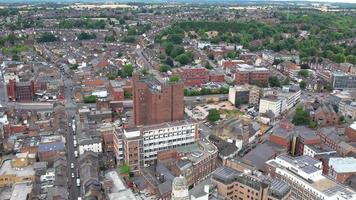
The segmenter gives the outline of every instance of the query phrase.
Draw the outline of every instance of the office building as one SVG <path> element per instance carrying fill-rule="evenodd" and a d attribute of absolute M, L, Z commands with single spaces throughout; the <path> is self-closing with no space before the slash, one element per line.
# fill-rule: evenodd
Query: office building
<path fill-rule="evenodd" d="M 124 155 L 125 163 L 129 164 L 133 171 L 138 171 L 140 167 L 147 167 L 151 165 L 155 164 L 157 157 L 158 152 L 167 150 L 195 143 L 198 139 L 198 124 L 195 122 L 184 120 L 178 121 L 158 124 L 133 128 L 125 129 L 123 133 L 123 141 Z"/>
<path fill-rule="evenodd" d="M 331 80 L 331 84 L 334 89 L 355 89 L 356 87 L 356 75 L 349 74 L 341 72 L 334 72 L 332 75 Z"/>
<path fill-rule="evenodd" d="M 211 179 L 213 183 L 217 184 L 217 190 L 219 194 L 225 199 L 243 200 L 247 199 L 252 200 L 285 200 L 290 199 L 290 187 L 287 183 L 280 180 L 261 175 L 257 176 L 252 174 L 248 172 L 244 173 L 227 167 L 219 167 L 213 174 Z"/>
<path fill-rule="evenodd" d="M 245 64 L 238 64 L 234 76 L 235 83 L 239 85 L 248 84 L 252 84 L 267 83 L 270 73 L 268 69 L 266 68 L 257 68 L 251 65 Z"/>
<path fill-rule="evenodd" d="M 141 76 L 137 74 L 134 74 L 133 79 L 133 90 L 134 112 L 134 121 L 136 126 L 141 125 L 148 125 L 157 124 L 165 122 L 169 122 L 183 119 L 184 111 L 184 87 L 182 82 L 172 83 L 172 82 L 163 80 L 159 77 L 154 77 L 151 75 Z"/>
<path fill-rule="evenodd" d="M 293 157 L 288 155 L 282 154 L 273 159 L 266 162 L 266 167 L 269 174 L 279 179 L 286 181 L 290 186 L 292 191 L 291 196 L 292 199 L 307 200 L 312 199 L 333 200 L 331 199 L 345 200 L 356 199 L 356 192 L 352 190 L 323 175 L 322 172 L 322 162 L 316 159 L 312 158 L 308 156 L 303 156 Z"/>

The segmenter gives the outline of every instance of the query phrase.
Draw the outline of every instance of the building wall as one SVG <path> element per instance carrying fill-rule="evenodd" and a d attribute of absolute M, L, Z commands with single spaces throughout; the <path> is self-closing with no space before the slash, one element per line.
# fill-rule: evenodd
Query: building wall
<path fill-rule="evenodd" d="M 132 139 L 128 140 L 124 140 L 124 155 L 125 163 L 129 165 L 131 168 L 132 172 L 137 173 L 139 172 L 140 162 L 140 140 L 138 139 Z"/>
<path fill-rule="evenodd" d="M 18 176 L 14 174 L 2 174 L 4 175 L 0 175 L 0 188 L 5 187 L 11 187 L 13 184 L 18 183 L 30 181 L 30 182 L 34 182 L 35 180 L 35 176 Z"/>
<path fill-rule="evenodd" d="M 351 89 L 356 88 L 356 75 L 350 75 L 346 74 L 342 75 L 337 75 L 333 74 L 332 77 L 331 84 L 334 89 Z"/>
<path fill-rule="evenodd" d="M 266 99 L 262 99 L 260 100 L 259 111 L 261 113 L 266 113 L 270 110 L 271 111 L 276 115 L 274 116 L 279 116 L 279 115 L 281 112 L 281 100 L 273 101 Z"/>
<path fill-rule="evenodd" d="M 354 128 L 348 127 L 345 129 L 345 134 L 348 138 L 350 142 L 356 142 L 356 130 L 352 129 Z"/>
<path fill-rule="evenodd" d="M 89 151 L 98 153 L 102 152 L 102 144 L 101 142 L 99 143 L 95 143 L 83 145 L 79 145 L 79 154 L 81 155 L 85 153 L 83 152 Z"/>
<path fill-rule="evenodd" d="M 206 68 L 200 67 L 202 68 L 183 68 L 179 69 L 175 72 L 174 73 L 179 75 L 184 83 L 185 86 L 199 86 L 208 82 L 209 82 L 209 70 L 206 69 Z M 216 76 L 217 80 L 219 80 L 218 76 L 217 78 Z"/>
<path fill-rule="evenodd" d="M 146 130 L 142 132 L 142 141 L 143 139 L 142 154 L 143 162 L 144 166 L 148 166 L 153 164 L 157 158 L 158 151 L 162 151 L 170 149 L 189 144 L 193 144 L 197 139 L 198 129 L 195 123 L 189 124 L 171 127 L 164 127 L 150 130 Z"/>
<path fill-rule="evenodd" d="M 149 89 L 147 84 L 139 80 L 138 75 L 134 75 L 133 81 L 134 89 L 133 97 L 134 101 L 134 115 L 135 125 L 143 125 L 158 124 L 160 123 L 174 121 L 183 119 L 184 111 L 184 92 L 182 83 L 170 84 L 161 84 L 161 92 L 154 92 Z"/>

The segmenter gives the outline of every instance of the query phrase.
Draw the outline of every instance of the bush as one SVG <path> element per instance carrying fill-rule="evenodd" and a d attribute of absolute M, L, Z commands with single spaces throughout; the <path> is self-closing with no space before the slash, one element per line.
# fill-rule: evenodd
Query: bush
<path fill-rule="evenodd" d="M 175 83 L 180 81 L 180 79 L 179 75 L 172 75 L 169 80 L 169 82 L 174 83 Z"/>
<path fill-rule="evenodd" d="M 170 66 L 165 64 L 161 64 L 160 67 L 159 71 L 162 72 L 166 72 L 170 70 L 172 68 Z"/>

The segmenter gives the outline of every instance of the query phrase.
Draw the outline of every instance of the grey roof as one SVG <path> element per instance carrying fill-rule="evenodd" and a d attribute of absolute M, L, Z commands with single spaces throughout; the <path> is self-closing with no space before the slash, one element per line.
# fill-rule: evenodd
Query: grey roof
<path fill-rule="evenodd" d="M 158 162 L 156 166 L 156 172 L 160 174 L 160 175 L 164 175 L 165 180 L 173 181 L 174 177 L 175 178 L 170 171 L 166 166 Z"/>
<path fill-rule="evenodd" d="M 54 143 L 43 143 L 39 144 L 38 149 L 39 152 L 43 152 L 56 151 L 64 151 L 65 149 L 65 144 L 62 142 L 56 142 Z"/>
<path fill-rule="evenodd" d="M 259 144 L 255 149 L 253 149 L 242 158 L 246 163 L 246 161 L 249 163 L 253 165 L 258 169 L 262 171 L 264 171 L 265 162 L 273 157 L 276 153 L 273 149 L 273 148 L 268 145 L 264 143 L 263 144 Z"/>
<path fill-rule="evenodd" d="M 166 193 L 170 193 L 172 190 L 172 181 L 165 181 L 165 182 L 158 185 L 158 189 L 161 195 Z"/>

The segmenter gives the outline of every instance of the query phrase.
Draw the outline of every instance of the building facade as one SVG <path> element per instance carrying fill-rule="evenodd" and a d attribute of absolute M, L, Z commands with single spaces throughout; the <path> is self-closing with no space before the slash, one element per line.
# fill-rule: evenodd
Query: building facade
<path fill-rule="evenodd" d="M 329 200 L 334 199 L 344 200 L 356 198 L 356 193 L 350 189 L 334 181 L 327 177 L 322 174 L 322 162 L 316 159 L 312 158 L 308 156 L 302 156 L 294 157 L 287 155 L 282 154 L 273 159 L 266 162 L 267 168 L 268 173 L 273 176 L 285 181 L 290 185 L 292 191 L 291 196 L 292 199 L 298 199 L 302 200 L 317 199 Z"/>
<path fill-rule="evenodd" d="M 171 83 L 151 76 L 141 77 L 136 74 L 133 77 L 133 90 L 134 112 L 134 119 L 135 125 L 146 125 L 157 124 L 165 122 L 169 122 L 183 119 L 184 111 L 184 87 L 182 82 L 175 83 Z"/>
<path fill-rule="evenodd" d="M 185 120 L 181 120 L 183 121 L 178 121 L 147 126 L 131 129 L 125 129 L 123 134 L 124 148 L 124 157 L 125 161 L 131 166 L 130 161 L 134 162 L 134 165 L 138 167 L 147 167 L 156 163 L 157 157 L 158 152 L 167 150 L 195 143 L 198 139 L 198 123 Z"/>
<path fill-rule="evenodd" d="M 332 75 L 331 80 L 331 84 L 334 89 L 352 89 L 356 88 L 356 75 L 349 74 L 341 72 L 334 72 Z"/>
<path fill-rule="evenodd" d="M 211 179 L 213 183 L 217 184 L 217 190 L 219 195 L 221 195 L 224 199 L 241 200 L 249 199 L 254 200 L 285 200 L 290 199 L 290 188 L 287 183 L 279 180 L 270 178 L 265 176 L 257 176 L 250 173 L 245 173 L 226 167 L 219 167 L 213 174 Z"/>

